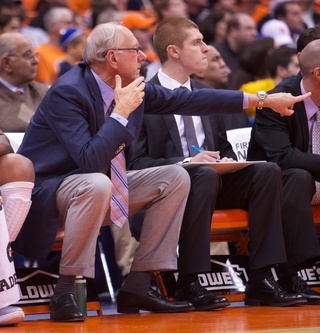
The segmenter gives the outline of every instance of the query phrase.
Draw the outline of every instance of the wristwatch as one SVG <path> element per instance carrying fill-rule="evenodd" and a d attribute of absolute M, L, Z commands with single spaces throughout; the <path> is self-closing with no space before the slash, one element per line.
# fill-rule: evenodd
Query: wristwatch
<path fill-rule="evenodd" d="M 260 90 L 260 91 L 257 92 L 257 97 L 258 95 L 259 100 L 258 104 L 257 109 L 261 110 L 263 106 L 265 99 L 268 95 L 265 91 Z"/>

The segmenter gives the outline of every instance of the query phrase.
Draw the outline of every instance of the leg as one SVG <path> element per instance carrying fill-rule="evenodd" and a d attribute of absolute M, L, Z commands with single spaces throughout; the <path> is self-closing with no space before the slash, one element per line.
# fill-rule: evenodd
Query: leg
<path fill-rule="evenodd" d="M 249 214 L 250 256 L 250 264 L 249 281 L 246 288 L 246 294 L 245 305 L 255 305 L 264 304 L 274 306 L 284 306 L 302 304 L 306 302 L 302 296 L 298 294 L 290 294 L 284 291 L 281 287 L 273 278 L 270 271 L 270 267 L 280 263 L 286 262 L 286 251 L 283 233 L 281 215 L 282 193 L 282 180 L 280 167 L 273 163 L 261 163 L 246 168 L 235 173 L 223 176 L 223 187 L 221 193 L 220 204 L 224 208 L 240 207 L 248 210 Z"/>
<path fill-rule="evenodd" d="M 56 193 L 57 205 L 61 225 L 59 229 L 64 230 L 64 238 L 61 257 L 59 273 L 59 279 L 55 289 L 54 295 L 51 301 L 51 316 L 54 321 L 83 321 L 84 317 L 80 311 L 75 301 L 75 277 L 79 275 L 92 278 L 94 277 L 94 267 L 96 244 L 100 228 L 105 219 L 110 204 L 112 187 L 111 182 L 108 177 L 101 173 L 71 175 L 65 178 Z"/>
<path fill-rule="evenodd" d="M 188 174 L 184 169 L 179 166 L 173 165 L 155 168 L 151 168 L 135 171 L 128 171 L 129 188 L 130 216 L 145 208 L 145 216 L 140 237 L 140 241 L 136 251 L 129 275 L 124 284 L 117 297 L 118 307 L 118 312 L 129 313 L 139 312 L 139 310 L 144 310 L 156 312 L 171 312 L 184 311 L 193 309 L 192 305 L 187 302 L 172 302 L 165 299 L 150 288 L 150 284 L 151 272 L 155 270 L 175 270 L 177 267 L 177 251 L 178 239 L 184 210 L 190 186 L 190 182 Z"/>
<path fill-rule="evenodd" d="M 177 283 L 177 289 L 175 294 L 175 298 L 181 300 L 187 300 L 193 304 L 196 310 L 205 310 L 222 308 L 230 305 L 225 297 L 219 298 L 202 287 L 198 278 L 198 273 L 210 271 L 211 267 L 210 260 L 210 234 L 212 214 L 214 210 L 218 194 L 221 187 L 221 177 L 213 168 L 202 167 L 189 170 L 189 174 L 191 181 L 191 186 L 183 219 L 179 241 L 179 248 L 178 269 L 179 275 Z"/>
<path fill-rule="evenodd" d="M 320 294 L 309 287 L 307 283 L 298 276 L 297 271 L 304 268 L 312 266 L 318 260 L 320 255 L 320 251 L 311 209 L 311 199 L 315 190 L 315 184 L 313 176 L 307 170 L 297 169 L 290 169 L 283 172 L 283 197 L 282 218 L 285 242 L 286 243 L 288 262 L 284 265 L 279 266 L 277 271 L 280 285 L 288 292 L 301 294 L 306 298 L 309 304 L 316 304 L 320 303 Z"/>
<path fill-rule="evenodd" d="M 34 170 L 31 161 L 23 156 L 18 154 L 8 154 L 0 157 L 0 166 L 1 170 L 7 170 L 0 175 L 1 192 L 1 196 L 3 200 L 5 215 L 9 233 L 10 241 L 13 242 L 18 234 L 23 224 L 31 206 L 31 193 L 34 186 Z"/>

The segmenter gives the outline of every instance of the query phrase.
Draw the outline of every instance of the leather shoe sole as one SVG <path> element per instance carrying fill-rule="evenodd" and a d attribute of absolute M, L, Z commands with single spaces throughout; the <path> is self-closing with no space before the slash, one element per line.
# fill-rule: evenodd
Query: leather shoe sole
<path fill-rule="evenodd" d="M 158 313 L 170 313 L 191 311 L 195 309 L 192 304 L 186 301 L 170 301 L 166 299 L 159 294 L 154 289 L 150 288 L 148 291 L 147 296 L 144 296 L 120 290 L 117 297 L 117 311 L 120 313 L 124 313 L 128 314 L 133 313 L 139 313 L 140 310 L 148 311 Z"/>
<path fill-rule="evenodd" d="M 50 303 L 50 317 L 53 321 L 60 322 L 76 322 L 83 321 L 85 320 L 85 316 L 81 313 L 79 308 L 76 302 L 75 297 L 73 294 L 67 294 L 60 297 L 55 301 L 52 299 Z"/>

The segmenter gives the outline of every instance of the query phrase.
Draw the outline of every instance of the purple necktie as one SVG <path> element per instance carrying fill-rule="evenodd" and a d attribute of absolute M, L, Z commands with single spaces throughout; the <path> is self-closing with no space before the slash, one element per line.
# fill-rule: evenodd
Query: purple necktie
<path fill-rule="evenodd" d="M 123 150 L 115 156 L 111 161 L 111 181 L 113 185 L 112 197 L 111 202 L 111 221 L 115 224 L 121 228 L 128 219 L 128 186 L 126 170 L 126 163 L 125 159 L 124 150 Z M 115 101 L 113 100 L 110 105 L 107 113 L 109 117 L 112 112 L 115 105 Z"/>
<path fill-rule="evenodd" d="M 315 120 L 313 124 L 312 135 L 312 152 L 315 154 L 319 154 L 320 156 L 320 111 L 319 109 L 315 115 Z M 316 192 L 313 197 L 312 200 L 312 205 L 320 205 L 320 183 L 316 181 Z"/>

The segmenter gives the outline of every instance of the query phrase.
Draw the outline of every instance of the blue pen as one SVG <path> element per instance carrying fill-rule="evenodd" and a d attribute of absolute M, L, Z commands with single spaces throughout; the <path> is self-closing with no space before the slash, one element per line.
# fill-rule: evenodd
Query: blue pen
<path fill-rule="evenodd" d="M 200 153 L 200 152 L 204 152 L 204 149 L 201 148 L 193 145 L 190 147 L 196 151 Z M 215 157 L 213 158 L 215 158 L 217 163 L 220 162 L 220 159 Z"/>

